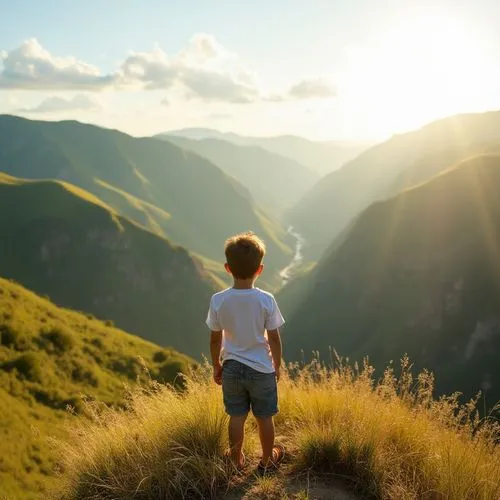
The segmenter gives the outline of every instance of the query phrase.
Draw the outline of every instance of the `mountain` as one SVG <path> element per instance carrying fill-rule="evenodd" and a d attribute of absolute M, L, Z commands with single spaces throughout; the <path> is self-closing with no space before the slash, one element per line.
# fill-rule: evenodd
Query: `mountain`
<path fill-rule="evenodd" d="M 255 146 L 260 147 L 268 151 L 288 158 L 301 164 L 320 175 L 325 175 L 337 169 L 350 160 L 354 158 L 369 147 L 369 143 L 327 141 L 323 142 L 309 140 L 298 136 L 288 135 L 269 137 L 248 137 L 228 132 L 224 133 L 216 130 L 203 128 L 189 128 L 171 131 L 164 135 L 182 137 L 194 140 L 209 139 L 207 138 L 223 140 L 244 146 Z"/>
<path fill-rule="evenodd" d="M 177 244 L 181 245 L 202 256 L 219 262 L 223 260 L 223 242 L 229 235 L 246 230 L 254 230 L 266 241 L 269 251 L 266 261 L 268 272 L 265 278 L 279 280 L 279 269 L 287 265 L 291 254 L 286 231 L 255 204 L 247 189 L 207 160 L 189 151 L 184 150 L 170 143 L 151 138 L 135 138 L 119 132 L 71 121 L 57 122 L 34 121 L 3 115 L 0 119 L 0 170 L 16 177 L 36 179 L 56 179 L 69 182 L 95 195 L 115 210 Z"/>
<path fill-rule="evenodd" d="M 59 308 L 17 284 L 0 278 L 0 431 L 1 437 L 0 470 L 0 498 L 40 499 L 55 484 L 57 455 L 50 441 L 51 437 L 66 438 L 68 428 L 76 418 L 65 410 L 69 404 L 77 415 L 85 415 L 83 398 L 96 399 L 115 406 L 124 404 L 127 389 L 125 385 L 134 386 L 137 378 L 146 379 L 143 366 L 149 368 L 149 376 L 157 380 L 171 382 L 178 372 L 185 372 L 193 360 L 170 349 L 161 348 L 103 323 L 90 316 Z"/>
<path fill-rule="evenodd" d="M 500 397 L 500 373 L 497 357 L 500 347 L 500 163 L 500 155 L 482 155 L 466 161 L 427 182 L 387 200 L 374 203 L 359 216 L 342 241 L 328 250 L 301 291 L 297 281 L 291 297 L 298 297 L 298 302 L 288 322 L 284 337 L 287 359 L 297 359 L 302 348 L 306 353 L 318 349 L 326 356 L 330 345 L 343 355 L 360 360 L 366 355 L 379 367 L 384 367 L 391 360 L 396 361 L 406 352 L 419 368 L 426 367 L 436 372 L 439 392 L 460 390 L 470 396 L 481 387 L 485 391 L 488 405 L 492 406 Z"/>
<path fill-rule="evenodd" d="M 396 136 L 385 142 L 366 151 L 337 171 L 322 178 L 288 214 L 284 219 L 305 237 L 307 244 L 303 252 L 309 257 L 318 258 L 339 233 L 351 222 L 353 218 L 374 201 L 395 194 L 397 188 L 406 187 L 411 179 L 422 183 L 436 173 L 450 166 L 450 161 L 455 162 L 480 147 L 484 148 L 486 144 L 500 140 L 500 112 L 489 113 L 460 115 L 434 122 L 416 131 Z M 435 165 L 424 160 L 430 156 L 436 158 L 436 154 L 438 160 Z M 413 167 L 417 175 L 406 172 Z"/>
<path fill-rule="evenodd" d="M 271 213 L 278 215 L 282 212 L 296 203 L 315 183 L 319 179 L 319 175 L 293 160 L 270 152 L 260 147 L 238 145 L 218 139 L 208 139 L 194 140 L 178 137 L 161 135 L 157 137 L 167 140 L 184 149 L 192 151 L 206 158 L 218 166 L 229 175 L 233 177 L 248 189 L 257 203 Z"/>
<path fill-rule="evenodd" d="M 203 321 L 214 286 L 200 264 L 194 261 L 185 249 L 171 245 L 166 239 L 150 232 L 116 213 L 90 194 L 67 183 L 51 181 L 24 181 L 3 175 L 0 179 L 0 233 L 3 237 L 0 243 L 0 275 L 17 281 L 40 294 L 47 295 L 58 305 L 92 313 L 103 319 L 113 320 L 121 328 L 162 345 L 170 345 L 195 357 L 206 351 L 206 333 Z"/>

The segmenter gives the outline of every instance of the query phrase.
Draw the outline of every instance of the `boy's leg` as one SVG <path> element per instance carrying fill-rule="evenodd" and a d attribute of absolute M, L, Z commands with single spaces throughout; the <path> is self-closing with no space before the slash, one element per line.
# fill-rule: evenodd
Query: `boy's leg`
<path fill-rule="evenodd" d="M 244 368 L 242 364 L 235 361 L 231 360 L 224 363 L 223 367 L 222 380 L 223 398 L 226 411 L 230 417 L 228 427 L 230 451 L 232 461 L 238 467 L 243 466 L 242 462 L 243 458 L 241 452 L 243 444 L 244 434 L 244 426 L 250 407 L 249 395 L 244 385 L 242 378 Z"/>
<path fill-rule="evenodd" d="M 273 449 L 274 445 L 275 431 L 274 426 L 273 417 L 256 417 L 257 425 L 258 423 L 259 436 L 262 448 L 262 464 L 267 466 L 269 462 L 272 458 Z"/>
<path fill-rule="evenodd" d="M 257 422 L 262 450 L 262 465 L 267 466 L 270 460 L 274 459 L 273 455 L 273 451 L 275 435 L 273 417 L 278 411 L 277 381 L 274 373 L 264 373 L 254 372 L 251 384 L 249 388 L 252 410 Z"/>
<path fill-rule="evenodd" d="M 233 462 L 236 466 L 242 466 L 242 455 L 241 453 L 243 444 L 244 436 L 244 428 L 247 415 L 242 416 L 231 416 L 229 420 L 229 424 L 228 428 L 229 432 L 229 442 L 231 454 L 231 458 Z"/>

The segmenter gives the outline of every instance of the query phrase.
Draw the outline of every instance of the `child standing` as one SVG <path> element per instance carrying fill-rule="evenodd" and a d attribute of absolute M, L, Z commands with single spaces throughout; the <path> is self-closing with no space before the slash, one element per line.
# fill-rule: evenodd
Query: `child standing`
<path fill-rule="evenodd" d="M 284 455 L 284 448 L 273 441 L 275 436 L 273 417 L 278 411 L 277 381 L 279 381 L 282 350 L 279 328 L 285 323 L 273 295 L 254 286 L 256 280 L 263 270 L 262 260 L 265 254 L 265 245 L 254 233 L 248 232 L 231 237 L 225 242 L 226 271 L 232 274 L 234 282 L 233 287 L 213 295 L 206 322 L 211 331 L 210 344 L 214 381 L 222 386 L 225 409 L 229 416 L 229 439 L 231 460 L 239 469 L 245 465 L 245 458 L 242 452 L 245 422 L 250 408 L 256 418 L 262 450 L 262 457 L 258 467 L 261 472 L 280 463 Z"/>

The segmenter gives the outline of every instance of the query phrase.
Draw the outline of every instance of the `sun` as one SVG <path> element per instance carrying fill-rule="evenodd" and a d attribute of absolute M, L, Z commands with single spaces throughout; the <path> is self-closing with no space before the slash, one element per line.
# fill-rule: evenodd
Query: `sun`
<path fill-rule="evenodd" d="M 347 72 L 346 93 L 360 113 L 372 112 L 372 117 L 380 128 L 392 133 L 408 130 L 440 117 L 467 111 L 479 111 L 491 106 L 492 97 L 496 95 L 493 88 L 489 89 L 487 83 L 496 68 L 483 47 L 480 35 L 465 20 L 457 20 L 445 12 L 428 11 L 406 16 L 396 20 L 378 38 L 356 52 L 353 62 Z"/>

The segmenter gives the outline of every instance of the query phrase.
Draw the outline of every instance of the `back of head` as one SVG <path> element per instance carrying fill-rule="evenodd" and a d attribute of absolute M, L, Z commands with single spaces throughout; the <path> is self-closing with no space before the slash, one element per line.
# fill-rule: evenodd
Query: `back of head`
<path fill-rule="evenodd" d="M 227 263 L 234 278 L 241 279 L 248 279 L 255 276 L 262 262 L 265 252 L 265 245 L 261 239 L 252 232 L 246 232 L 230 237 L 225 243 L 225 254 Z"/>

